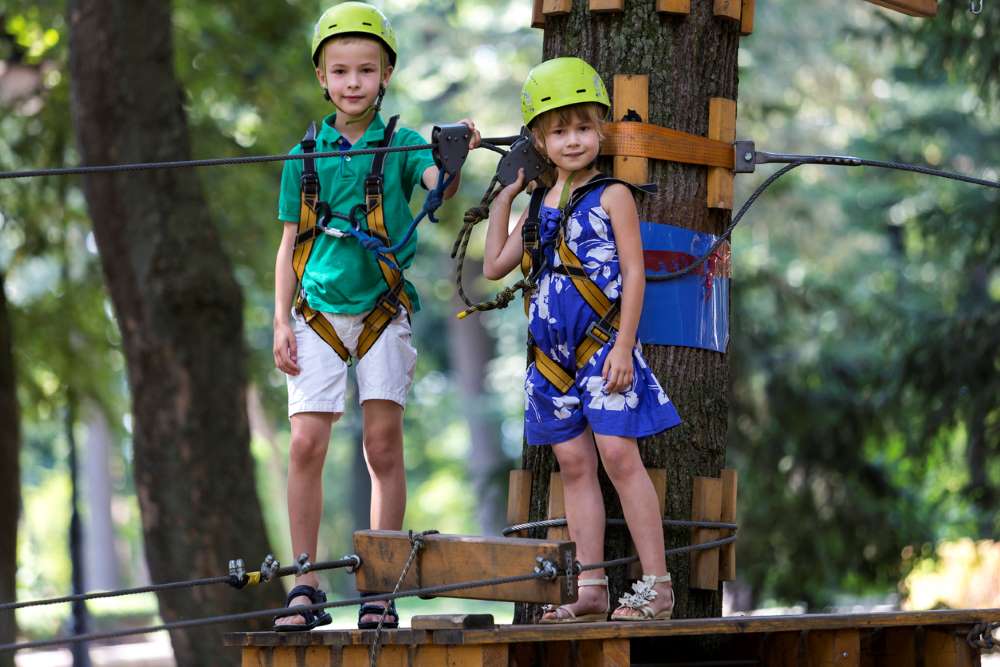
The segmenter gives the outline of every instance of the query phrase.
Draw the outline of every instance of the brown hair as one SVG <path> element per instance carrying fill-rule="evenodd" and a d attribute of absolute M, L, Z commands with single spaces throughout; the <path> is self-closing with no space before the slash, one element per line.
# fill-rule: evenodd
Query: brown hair
<path fill-rule="evenodd" d="M 535 146 L 544 158 L 548 159 L 545 149 L 545 136 L 557 123 L 566 124 L 574 120 L 580 122 L 588 122 L 593 124 L 600 140 L 604 138 L 602 123 L 607 114 L 607 109 L 604 105 L 594 102 L 584 102 L 561 107 L 544 112 L 534 119 L 529 126 L 534 140 Z M 542 183 L 550 188 L 554 182 L 554 175 L 551 169 L 539 176 Z"/>

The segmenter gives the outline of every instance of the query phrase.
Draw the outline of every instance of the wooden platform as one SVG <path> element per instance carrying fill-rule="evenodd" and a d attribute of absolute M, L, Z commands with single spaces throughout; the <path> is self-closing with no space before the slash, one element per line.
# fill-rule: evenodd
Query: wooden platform
<path fill-rule="evenodd" d="M 378 665 L 385 667 L 462 667 L 597 666 L 616 667 L 628 665 L 689 666 L 706 665 L 791 667 L 975 667 L 980 665 L 979 653 L 965 639 L 971 629 L 979 623 L 1000 622 L 1000 609 L 834 615 L 753 616 L 638 623 L 600 623 L 565 625 L 533 625 L 463 628 L 459 617 L 433 618 L 437 623 L 414 618 L 414 626 L 429 625 L 428 629 L 384 630 Z M 225 645 L 243 648 L 242 667 L 360 667 L 369 665 L 369 647 L 375 631 L 341 630 L 304 633 L 236 633 L 225 635 Z"/>

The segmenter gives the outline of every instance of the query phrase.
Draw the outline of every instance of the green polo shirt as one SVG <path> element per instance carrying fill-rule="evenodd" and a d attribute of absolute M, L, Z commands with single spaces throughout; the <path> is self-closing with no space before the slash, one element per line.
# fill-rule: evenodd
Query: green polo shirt
<path fill-rule="evenodd" d="M 367 250 L 352 236 L 340 238 L 321 233 L 315 240 L 302 282 L 310 307 L 320 311 L 345 314 L 361 314 L 371 310 L 387 286 L 373 252 Z M 387 153 L 383 168 L 384 185 L 383 214 L 390 240 L 393 244 L 403 237 L 413 218 L 409 206 L 409 201 L 426 168 L 434 164 L 430 150 Z M 315 162 L 321 188 L 320 195 L 336 213 L 347 215 L 355 205 L 364 203 L 364 181 L 371 168 L 374 155 L 325 157 Z M 298 223 L 300 211 L 300 179 L 304 164 L 301 160 L 285 161 L 282 174 L 278 219 L 284 222 Z M 316 153 L 340 150 L 341 135 L 334 127 L 334 113 L 324 119 L 317 134 Z M 380 116 L 376 115 L 363 135 L 351 148 L 358 149 L 374 147 L 383 140 L 385 125 Z M 407 128 L 397 128 L 391 146 L 427 144 L 418 132 Z M 410 266 L 416 249 L 417 233 L 395 254 L 399 267 L 404 270 Z M 407 280 L 405 287 L 416 311 L 420 307 L 415 287 Z M 347 221 L 333 218 L 329 225 L 346 230 Z M 301 153 L 301 145 L 296 145 L 289 153 Z"/>

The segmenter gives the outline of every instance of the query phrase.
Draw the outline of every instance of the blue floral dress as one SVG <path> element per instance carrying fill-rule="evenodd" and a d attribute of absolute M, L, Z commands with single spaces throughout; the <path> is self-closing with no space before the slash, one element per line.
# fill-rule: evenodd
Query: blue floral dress
<path fill-rule="evenodd" d="M 605 360 L 614 343 L 614 337 L 594 355 L 588 364 L 577 372 L 573 386 L 566 395 L 557 390 L 531 362 L 526 377 L 525 435 L 529 445 L 560 444 L 580 434 L 589 426 L 598 434 L 636 438 L 654 434 L 680 424 L 680 417 L 642 357 L 638 341 L 633 352 L 633 384 L 622 392 L 606 393 L 601 375 Z M 537 346 L 566 369 L 575 368 L 575 348 L 597 315 L 579 293 L 569 277 L 551 270 L 561 264 L 555 249 L 559 228 L 559 210 L 543 205 L 540 211 L 540 235 L 547 262 L 530 302 L 529 332 Z M 579 258 L 591 280 L 613 301 L 620 297 L 621 279 L 617 249 L 609 216 L 599 202 L 606 185 L 589 191 L 569 214 L 563 228 L 568 246 Z"/>

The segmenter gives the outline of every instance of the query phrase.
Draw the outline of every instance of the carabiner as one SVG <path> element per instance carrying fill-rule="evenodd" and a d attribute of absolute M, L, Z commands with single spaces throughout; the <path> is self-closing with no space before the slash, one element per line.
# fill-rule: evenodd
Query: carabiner
<path fill-rule="evenodd" d="M 983 9 L 984 0 L 970 0 L 970 12 L 975 15 L 981 14 Z"/>

